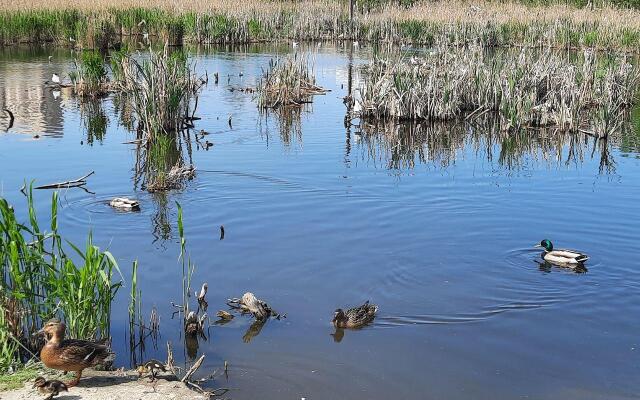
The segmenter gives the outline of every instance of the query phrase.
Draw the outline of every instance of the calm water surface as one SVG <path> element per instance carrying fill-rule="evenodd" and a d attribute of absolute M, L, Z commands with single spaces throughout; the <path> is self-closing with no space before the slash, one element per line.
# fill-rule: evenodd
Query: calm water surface
<path fill-rule="evenodd" d="M 199 71 L 220 72 L 220 85 L 209 83 L 200 97 L 196 130 L 205 129 L 214 145 L 208 152 L 193 146 L 190 156 L 199 172 L 182 190 L 156 195 L 140 189 L 135 180 L 136 147 L 125 143 L 136 136 L 121 125 L 111 97 L 89 107 L 62 92 L 57 98 L 43 84 L 55 72 L 63 75 L 72 69 L 72 54 L 65 50 L 8 48 L 0 51 L 0 101 L 16 113 L 15 128 L 0 134 L 0 193 L 24 212 L 24 198 L 18 190 L 26 179 L 42 184 L 74 178 L 95 169 L 88 186 L 94 195 L 75 188 L 61 191 L 60 230 L 72 241 L 83 243 L 90 228 L 98 244 L 113 251 L 128 281 L 131 262 L 137 258 L 145 317 L 156 306 L 162 322 L 157 349 L 148 339 L 144 357 L 166 358 L 165 343 L 171 341 L 181 362 L 188 360 L 178 319 L 172 319 L 170 302 L 181 300 L 175 201 L 183 205 L 188 249 L 197 266 L 193 284 L 209 283 L 210 314 L 225 307 L 225 300 L 251 290 L 288 318 L 269 321 L 256 336 L 247 335 L 251 320 L 238 317 L 225 326 L 211 326 L 209 341 L 200 341 L 198 354 L 207 353 L 201 376 L 219 370 L 212 387 L 229 387 L 233 399 L 518 399 L 640 399 L 640 218 L 640 137 L 634 131 L 600 144 L 588 137 L 533 134 L 510 140 L 496 129 L 459 123 L 418 127 L 390 127 L 388 134 L 343 127 L 350 55 L 346 48 L 326 45 L 318 49 L 315 68 L 319 84 L 331 90 L 287 123 L 275 115 L 260 115 L 251 96 L 236 89 L 253 85 L 274 54 L 291 51 L 287 45 L 275 47 L 216 48 L 193 51 Z M 547 237 L 559 245 L 585 250 L 592 256 L 585 274 L 541 266 L 532 245 Z M 381 307 L 376 323 L 359 331 L 335 332 L 330 323 L 334 308 L 354 305 L 369 299 Z M 128 287 L 121 290 L 114 307 L 112 331 L 120 365 L 130 366 L 127 332 Z M 119 194 L 140 199 L 140 213 L 115 213 L 106 202 Z M 99 112 L 107 120 L 105 135 L 87 135 L 87 118 Z M 38 208 L 43 219 L 49 215 L 51 191 L 37 191 Z M 352 55 L 355 65 L 365 62 L 371 53 L 365 47 Z M 219 373 L 225 359 L 230 365 L 228 380 Z M 219 225 L 225 226 L 226 238 L 219 241 Z"/>

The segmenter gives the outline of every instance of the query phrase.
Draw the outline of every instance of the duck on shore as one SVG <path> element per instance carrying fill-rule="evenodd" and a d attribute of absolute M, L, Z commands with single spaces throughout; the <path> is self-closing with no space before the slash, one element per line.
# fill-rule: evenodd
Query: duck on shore
<path fill-rule="evenodd" d="M 377 312 L 378 308 L 377 306 L 369 303 L 367 300 L 363 305 L 349 309 L 346 311 L 340 308 L 335 310 L 332 322 L 336 328 L 359 328 L 373 321 Z"/>
<path fill-rule="evenodd" d="M 78 384 L 82 375 L 82 371 L 87 368 L 113 361 L 115 355 L 109 350 L 108 346 L 91 341 L 72 339 L 65 339 L 65 332 L 66 328 L 65 324 L 55 319 L 50 321 L 37 333 L 46 335 L 46 343 L 42 349 L 40 355 L 42 362 L 49 368 L 65 371 L 72 371 L 76 372 L 76 378 L 65 385 L 68 387 L 72 387 Z"/>
<path fill-rule="evenodd" d="M 560 249 L 555 249 L 551 241 L 547 239 L 543 239 L 539 244 L 533 247 L 542 247 L 544 251 L 541 256 L 546 261 L 556 265 L 574 268 L 586 262 L 589 258 L 586 254 L 574 250 Z"/>
<path fill-rule="evenodd" d="M 49 395 L 44 399 L 49 400 L 56 396 L 61 392 L 68 391 L 67 385 L 62 382 L 58 380 L 46 380 L 44 377 L 40 376 L 35 379 L 33 388 L 37 388 L 40 393 Z"/>
<path fill-rule="evenodd" d="M 166 366 L 158 360 L 152 359 L 147 362 L 143 364 L 138 366 L 136 370 L 141 378 L 144 373 L 151 372 L 151 377 L 150 381 L 152 382 L 156 380 L 156 375 L 157 371 L 166 372 Z"/>

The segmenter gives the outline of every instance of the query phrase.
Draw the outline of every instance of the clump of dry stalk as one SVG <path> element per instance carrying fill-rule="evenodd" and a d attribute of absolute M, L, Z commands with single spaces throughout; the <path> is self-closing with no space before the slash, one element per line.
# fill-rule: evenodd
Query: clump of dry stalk
<path fill-rule="evenodd" d="M 257 99 L 259 107 L 264 108 L 275 108 L 283 106 L 300 106 L 306 103 L 311 103 L 313 95 L 323 94 L 328 91 L 316 85 L 313 65 L 307 57 L 296 54 L 294 56 L 275 60 L 271 58 L 268 70 L 264 72 L 257 86 Z"/>
<path fill-rule="evenodd" d="M 520 52 L 490 56 L 479 46 L 460 48 L 438 47 L 423 58 L 396 60 L 375 59 L 366 69 L 356 106 L 358 117 L 378 119 L 429 120 L 447 120 L 464 117 L 469 119 L 489 113 L 498 113 L 506 130 L 534 127 L 554 127 L 561 130 L 587 132 L 595 136 L 604 137 L 617 129 L 623 121 L 625 112 L 633 104 L 640 79 L 640 69 L 623 56 L 599 60 L 594 52 L 585 51 L 577 62 L 570 61 L 564 56 L 551 51 L 538 53 L 524 47 Z"/>

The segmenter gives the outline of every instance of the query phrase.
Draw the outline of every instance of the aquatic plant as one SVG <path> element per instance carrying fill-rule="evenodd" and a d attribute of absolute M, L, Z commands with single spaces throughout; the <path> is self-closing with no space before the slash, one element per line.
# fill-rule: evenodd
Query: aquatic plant
<path fill-rule="evenodd" d="M 107 92 L 108 88 L 107 83 L 107 73 L 101 53 L 93 51 L 85 51 L 80 54 L 80 57 L 74 60 L 75 67 L 75 71 L 70 74 L 71 79 L 76 93 L 81 96 L 96 97 L 103 95 Z"/>
<path fill-rule="evenodd" d="M 575 131 L 584 130 L 596 136 L 606 136 L 618 127 L 617 121 L 634 102 L 640 79 L 640 69 L 623 56 L 600 60 L 594 52 L 587 51 L 575 62 L 560 54 L 550 51 L 539 53 L 525 48 L 516 53 L 508 52 L 490 56 L 478 46 L 458 48 L 437 47 L 423 58 L 399 59 L 377 58 L 366 68 L 356 107 L 358 116 L 375 119 L 446 120 L 464 117 L 468 119 L 488 113 L 499 114 L 504 130 L 517 130 L 524 127 L 555 127 L 561 130 Z"/>
<path fill-rule="evenodd" d="M 312 95 L 322 94 L 327 91 L 316 85 L 313 65 L 307 56 L 295 54 L 293 57 L 289 57 L 278 59 L 271 59 L 268 68 L 263 74 L 256 87 L 258 105 L 262 108 L 275 108 L 283 106 L 298 106 L 311 102 Z"/>
<path fill-rule="evenodd" d="M 65 321 L 71 338 L 84 338 L 108 337 L 111 303 L 122 282 L 113 281 L 114 272 L 119 272 L 116 261 L 108 251 L 103 251 L 94 245 L 90 232 L 84 250 L 63 239 L 58 230 L 58 217 L 57 213 L 58 195 L 55 191 L 52 198 L 50 232 L 41 230 L 36 214 L 31 190 L 27 190 L 28 225 L 18 222 L 14 209 L 5 199 L 0 198 L 0 299 L 4 312 L 3 326 L 8 326 L 12 337 L 20 344 L 19 354 L 15 354 L 15 348 L 9 346 L 7 353 L 19 358 L 23 356 L 22 350 L 33 349 L 35 344 L 31 336 L 45 320 L 57 316 Z M 69 248 L 75 257 L 68 253 Z M 8 323 L 9 318 L 14 318 Z"/>
<path fill-rule="evenodd" d="M 192 103 L 205 81 L 197 77 L 194 71 L 188 63 L 186 55 L 179 51 L 170 53 L 167 44 L 162 51 L 150 50 L 149 58 L 142 61 L 138 61 L 130 55 L 119 55 L 119 66 L 115 68 L 117 80 L 114 84 L 114 88 L 126 94 L 132 106 L 138 125 L 139 131 L 143 132 L 144 139 L 149 142 L 154 141 L 161 134 L 174 134 L 182 130 L 185 126 L 185 122 L 193 115 L 192 108 Z"/>

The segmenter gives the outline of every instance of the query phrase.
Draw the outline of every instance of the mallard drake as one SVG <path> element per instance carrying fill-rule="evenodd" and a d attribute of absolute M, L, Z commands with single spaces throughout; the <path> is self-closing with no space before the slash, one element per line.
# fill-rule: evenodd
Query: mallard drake
<path fill-rule="evenodd" d="M 141 378 L 144 373 L 151 372 L 151 382 L 155 381 L 156 377 L 156 371 L 166 372 L 166 368 L 164 364 L 158 361 L 159 360 L 152 359 L 143 364 L 138 366 L 136 370 Z"/>
<path fill-rule="evenodd" d="M 336 328 L 358 328 L 374 320 L 378 307 L 366 301 L 363 305 L 349 309 L 346 312 L 342 309 L 336 309 L 334 315 L 332 322 Z"/>
<path fill-rule="evenodd" d="M 110 206 L 118 209 L 127 210 L 139 210 L 140 206 L 138 201 L 132 199 L 116 197 L 117 198 L 112 199 L 109 204 Z"/>
<path fill-rule="evenodd" d="M 45 398 L 48 400 L 51 399 L 55 396 L 64 391 L 68 391 L 67 385 L 62 382 L 58 380 L 47 380 L 43 377 L 39 376 L 35 380 L 33 388 L 37 388 L 40 393 L 49 395 Z"/>
<path fill-rule="evenodd" d="M 72 387 L 78 384 L 82 374 L 83 369 L 108 362 L 113 361 L 114 355 L 107 346 L 91 341 L 71 339 L 64 339 L 66 327 L 65 324 L 57 320 L 51 320 L 37 333 L 46 334 L 47 339 L 46 343 L 42 349 L 40 355 L 42 362 L 49 368 L 67 371 L 76 371 L 76 379 L 65 384 L 69 387 Z"/>
<path fill-rule="evenodd" d="M 574 250 L 560 249 L 555 250 L 551 240 L 545 239 L 533 247 L 541 247 L 545 250 L 542 254 L 542 258 L 546 261 L 550 263 L 562 266 L 567 266 L 573 268 L 586 262 L 589 258 L 586 254 Z"/>

